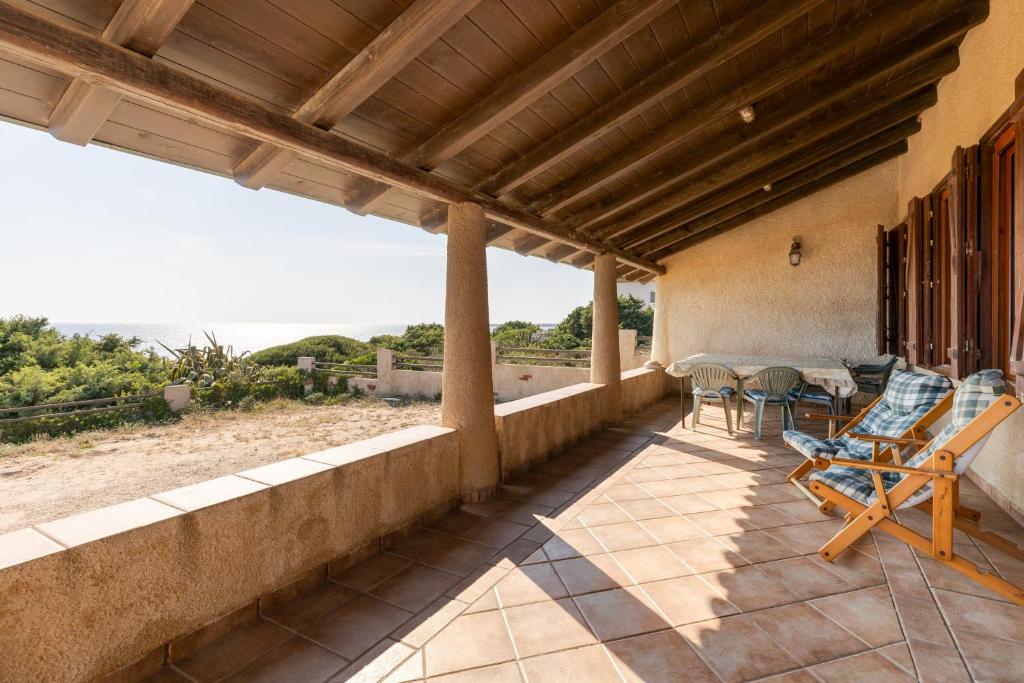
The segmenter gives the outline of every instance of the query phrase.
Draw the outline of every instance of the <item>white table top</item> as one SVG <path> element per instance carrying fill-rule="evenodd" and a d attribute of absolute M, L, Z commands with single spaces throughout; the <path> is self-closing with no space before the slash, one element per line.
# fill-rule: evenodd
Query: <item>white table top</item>
<path fill-rule="evenodd" d="M 742 379 L 750 378 L 761 370 L 770 367 L 790 367 L 800 371 L 802 378 L 809 383 L 821 385 L 834 394 L 838 390 L 841 396 L 846 397 L 856 392 L 857 386 L 849 370 L 842 362 L 833 359 L 745 355 L 741 354 L 697 354 L 672 363 L 666 370 L 668 374 L 675 377 L 689 376 L 691 367 L 703 363 L 712 363 L 721 365 L 730 369 Z"/>

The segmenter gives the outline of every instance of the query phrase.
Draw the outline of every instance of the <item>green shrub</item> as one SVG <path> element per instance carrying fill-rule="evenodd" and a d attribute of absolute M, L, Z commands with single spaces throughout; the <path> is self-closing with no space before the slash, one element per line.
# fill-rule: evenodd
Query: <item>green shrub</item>
<path fill-rule="evenodd" d="M 245 412 L 252 412 L 259 403 L 259 399 L 253 395 L 249 395 L 241 398 L 238 403 L 238 408 Z"/>
<path fill-rule="evenodd" d="M 249 358 L 255 363 L 260 365 L 295 366 L 299 356 L 313 357 L 320 361 L 343 363 L 356 356 L 360 356 L 373 351 L 374 347 L 367 343 L 339 335 L 324 335 L 309 337 L 292 343 L 271 347 L 252 354 Z"/>
<path fill-rule="evenodd" d="M 320 392 L 314 391 L 303 398 L 308 403 L 314 405 L 319 405 L 324 404 L 327 398 L 324 394 Z"/>

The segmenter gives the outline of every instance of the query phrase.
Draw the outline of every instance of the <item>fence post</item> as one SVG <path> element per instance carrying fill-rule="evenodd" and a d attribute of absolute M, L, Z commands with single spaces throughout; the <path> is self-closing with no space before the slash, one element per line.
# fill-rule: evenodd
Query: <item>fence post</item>
<path fill-rule="evenodd" d="M 312 372 L 314 368 L 315 361 L 315 357 L 297 357 L 297 366 L 300 371 L 308 372 Z"/>
<path fill-rule="evenodd" d="M 378 395 L 387 396 L 394 394 L 394 358 L 395 352 L 389 349 L 379 348 L 377 351 L 377 377 Z"/>
<path fill-rule="evenodd" d="M 169 385 L 165 387 L 163 391 L 163 397 L 168 404 L 172 412 L 178 413 L 185 410 L 190 400 L 190 385 L 184 384 L 179 385 Z"/>
<path fill-rule="evenodd" d="M 634 369 L 637 344 L 638 334 L 636 330 L 619 329 L 619 343 L 620 365 L 621 371 Z"/>
<path fill-rule="evenodd" d="M 313 392 L 315 384 L 312 374 L 315 367 L 315 357 L 297 357 L 297 366 L 300 371 L 306 373 L 307 375 L 303 382 L 303 394 L 308 395 Z"/>

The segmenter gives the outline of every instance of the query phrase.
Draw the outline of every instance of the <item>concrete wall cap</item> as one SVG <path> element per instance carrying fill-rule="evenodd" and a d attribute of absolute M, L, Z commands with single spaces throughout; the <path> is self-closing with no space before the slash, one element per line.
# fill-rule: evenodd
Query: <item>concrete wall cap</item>
<path fill-rule="evenodd" d="M 370 446 L 362 442 L 356 442 L 302 456 L 305 459 L 334 466 L 339 466 L 379 455 L 387 451 Z"/>
<path fill-rule="evenodd" d="M 320 473 L 333 468 L 328 464 L 297 457 L 272 463 L 238 473 L 239 476 L 272 486 L 283 484 Z"/>
<path fill-rule="evenodd" d="M 61 545 L 32 528 L 26 528 L 0 535 L 0 570 L 46 556 L 66 549 Z"/>
<path fill-rule="evenodd" d="M 193 511 L 221 503 L 266 489 L 267 485 L 254 480 L 233 475 L 228 475 L 152 495 L 153 499 L 184 511 Z"/>
<path fill-rule="evenodd" d="M 180 510 L 150 498 L 141 498 L 82 513 L 35 526 L 40 532 L 68 547 L 72 547 L 156 523 L 183 514 Z"/>

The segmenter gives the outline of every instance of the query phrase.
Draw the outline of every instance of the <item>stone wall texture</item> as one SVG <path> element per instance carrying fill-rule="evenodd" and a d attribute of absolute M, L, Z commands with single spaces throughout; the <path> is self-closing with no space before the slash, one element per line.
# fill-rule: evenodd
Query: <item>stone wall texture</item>
<path fill-rule="evenodd" d="M 860 358 L 875 358 L 876 262 L 876 236 L 878 224 L 891 225 L 898 215 L 895 194 L 896 161 L 890 161 L 731 231 L 664 260 L 668 272 L 657 279 L 654 358 L 664 364 L 701 352 Z M 798 267 L 790 266 L 788 254 L 793 236 L 803 238 L 802 260 Z"/>

